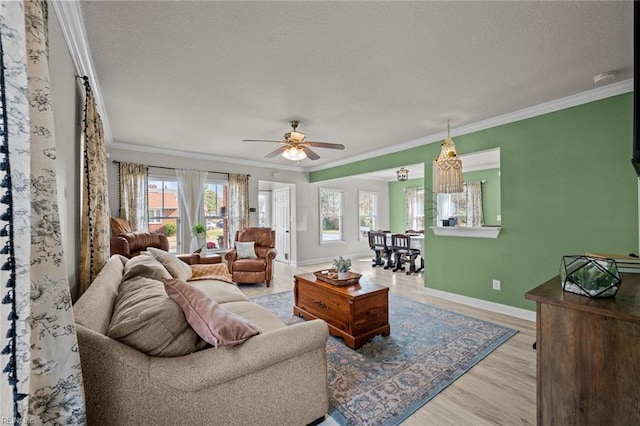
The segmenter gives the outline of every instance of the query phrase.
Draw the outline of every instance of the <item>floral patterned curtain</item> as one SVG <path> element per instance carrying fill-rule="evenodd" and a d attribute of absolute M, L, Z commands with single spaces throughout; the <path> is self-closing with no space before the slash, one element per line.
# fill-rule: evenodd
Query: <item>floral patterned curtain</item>
<path fill-rule="evenodd" d="M 467 211 L 467 227 L 480 227 L 484 226 L 482 200 L 482 189 L 481 182 L 478 181 L 466 183 L 466 199 Z"/>
<path fill-rule="evenodd" d="M 102 122 L 96 108 L 95 99 L 87 78 L 84 77 L 85 95 L 85 111 L 83 136 L 84 140 L 84 169 L 82 187 L 82 231 L 80 247 L 79 295 L 83 294 L 108 260 L 110 251 L 110 216 L 108 205 L 107 161 Z"/>
<path fill-rule="evenodd" d="M 229 247 L 233 247 L 236 231 L 249 226 L 249 205 L 248 182 L 249 176 L 241 174 L 229 174 L 229 185 L 228 204 L 229 210 L 228 217 L 229 239 Z"/>
<path fill-rule="evenodd" d="M 148 166 L 139 164 L 120 162 L 119 172 L 120 206 L 119 216 L 127 220 L 134 231 L 148 231 L 148 207 L 147 196 Z"/>
<path fill-rule="evenodd" d="M 0 356 L 2 371 L 0 378 L 0 419 L 13 424 L 53 424 L 76 425 L 85 424 L 85 403 L 69 285 L 62 246 L 56 182 L 56 149 L 48 63 L 47 2 L 30 0 L 25 2 L 0 1 L 0 51 L 3 62 L 0 71 L 2 118 L 0 133 L 2 140 L 0 171 L 2 192 L 0 221 L 5 222 L 0 231 L 2 241 L 0 277 L 8 290 L 2 299 L 0 323 Z"/>

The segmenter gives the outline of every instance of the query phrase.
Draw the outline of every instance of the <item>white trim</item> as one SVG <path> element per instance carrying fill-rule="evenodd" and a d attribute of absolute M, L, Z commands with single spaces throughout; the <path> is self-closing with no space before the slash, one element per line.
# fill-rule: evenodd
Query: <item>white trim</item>
<path fill-rule="evenodd" d="M 56 15 L 72 58 L 77 73 L 81 76 L 88 76 L 96 98 L 97 107 L 103 122 L 105 139 L 108 144 L 112 142 L 113 138 L 100 86 L 97 77 L 87 39 L 79 1 L 50 0 Z M 450 133 L 453 137 L 482 130 L 587 103 L 633 91 L 633 79 L 628 79 L 623 81 L 614 83 L 576 94 L 478 122 L 456 128 Z M 352 156 L 347 159 L 315 167 L 295 167 L 296 171 L 308 172 L 322 170 L 408 149 L 440 141 L 447 135 L 445 131 L 432 135 L 423 137 L 357 156 Z M 291 170 L 285 166 L 273 166 L 278 169 Z M 246 164 L 236 159 L 233 163 L 240 164 Z M 262 165 L 264 163 L 248 162 Z M 120 149 L 127 149 L 121 146 Z"/>
<path fill-rule="evenodd" d="M 633 91 L 633 78 L 562 98 L 495 117 L 485 120 L 459 127 L 451 131 L 451 137 L 454 137 L 530 118 L 576 106 Z M 307 168 L 308 172 L 323 170 L 372 158 L 436 142 L 442 141 L 447 135 L 444 131 L 436 134 L 419 138 L 356 156 L 352 156 L 347 159 L 320 166 Z"/>
<path fill-rule="evenodd" d="M 113 139 L 105 103 L 103 98 L 88 44 L 84 23 L 81 10 L 81 6 L 79 1 L 73 1 L 51 0 L 50 3 L 53 8 L 58 21 L 74 65 L 77 76 L 88 76 L 96 102 L 97 108 L 102 120 L 105 140 L 107 144 L 111 143 Z"/>
<path fill-rule="evenodd" d="M 267 165 L 263 162 L 258 161 L 246 160 L 221 156 L 217 154 L 209 154 L 166 148 L 147 146 L 113 141 L 108 148 L 137 152 L 163 154 L 168 156 L 190 158 L 226 163 L 236 164 L 249 166 L 282 170 L 306 173 L 306 170 L 300 167 L 272 164 Z"/>
<path fill-rule="evenodd" d="M 497 238 L 501 230 L 501 227 L 494 226 L 480 227 L 452 227 L 430 226 L 430 229 L 438 236 L 470 237 L 483 238 Z"/>
<path fill-rule="evenodd" d="M 511 306 L 483 300 L 460 295 L 443 291 L 425 287 L 424 292 L 426 295 L 435 297 L 466 305 L 514 317 L 533 322 L 536 322 L 536 313 L 537 312 Z"/>

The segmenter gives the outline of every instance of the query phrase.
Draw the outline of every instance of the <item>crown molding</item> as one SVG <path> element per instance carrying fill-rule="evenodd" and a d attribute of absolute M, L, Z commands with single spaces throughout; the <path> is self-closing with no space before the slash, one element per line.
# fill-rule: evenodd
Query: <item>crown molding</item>
<path fill-rule="evenodd" d="M 102 120 L 105 140 L 108 144 L 112 142 L 113 138 L 103 97 L 94 66 L 86 35 L 86 31 L 82 15 L 80 1 L 51 0 L 50 3 L 53 8 L 69 51 L 77 76 L 88 76 L 96 102 L 98 110 Z"/>
<path fill-rule="evenodd" d="M 96 99 L 97 107 L 102 119 L 106 143 L 118 149 L 137 151 L 138 145 L 118 143 L 114 142 L 104 100 L 95 70 L 87 39 L 79 1 L 50 0 L 60 26 L 72 59 L 77 75 L 88 77 Z M 459 127 L 451 132 L 452 137 L 458 136 L 526 119 L 633 91 L 633 79 L 626 80 L 516 111 L 482 121 Z M 389 147 L 324 165 L 312 167 L 297 167 L 274 165 L 269 167 L 284 170 L 310 172 L 322 170 L 401 151 L 440 141 L 446 137 L 445 131 L 415 139 Z M 171 155 L 178 154 L 194 158 L 208 158 L 207 154 L 196 154 L 192 152 L 157 148 Z M 227 162 L 238 164 L 264 167 L 264 163 L 224 157 Z M 157 152 L 155 148 L 143 147 L 145 152 Z M 219 161 L 223 157 L 215 156 Z"/>
<path fill-rule="evenodd" d="M 177 157 L 188 158 L 225 163 L 264 168 L 265 169 L 272 169 L 304 173 L 308 173 L 307 168 L 296 166 L 290 166 L 275 164 L 266 164 L 263 162 L 221 156 L 217 154 L 207 154 L 196 152 L 179 150 L 167 148 L 154 147 L 113 141 L 107 149 L 116 149 L 128 151 L 159 154 Z"/>
<path fill-rule="evenodd" d="M 451 136 L 455 137 L 514 122 L 565 109 L 633 91 L 633 79 L 628 79 L 623 81 L 614 83 L 562 98 L 512 112 L 485 120 L 459 127 L 451 131 Z M 445 131 L 423 137 L 357 156 L 353 156 L 346 160 L 342 160 L 321 166 L 311 167 L 307 170 L 310 172 L 322 170 L 401 151 L 436 142 L 442 141 L 447 135 Z"/>

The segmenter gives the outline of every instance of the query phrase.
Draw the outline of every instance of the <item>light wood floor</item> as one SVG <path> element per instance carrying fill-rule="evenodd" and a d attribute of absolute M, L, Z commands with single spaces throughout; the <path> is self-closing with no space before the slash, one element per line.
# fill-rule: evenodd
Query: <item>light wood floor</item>
<path fill-rule="evenodd" d="M 467 306 L 425 295 L 423 291 L 423 274 L 407 276 L 404 272 L 394 272 L 370 266 L 371 259 L 360 259 L 355 261 L 352 270 L 367 276 L 378 283 L 389 287 L 391 292 L 411 299 L 510 327 L 520 331 L 417 411 L 402 424 L 406 426 L 445 425 L 534 425 L 536 421 L 536 358 L 532 345 L 535 340 L 535 323 L 528 321 Z M 269 289 L 263 284 L 239 286 L 250 297 L 293 289 L 293 274 L 316 271 L 331 266 L 327 263 L 300 267 L 294 267 L 276 262 L 274 279 Z M 328 421 L 322 424 L 332 424 Z"/>

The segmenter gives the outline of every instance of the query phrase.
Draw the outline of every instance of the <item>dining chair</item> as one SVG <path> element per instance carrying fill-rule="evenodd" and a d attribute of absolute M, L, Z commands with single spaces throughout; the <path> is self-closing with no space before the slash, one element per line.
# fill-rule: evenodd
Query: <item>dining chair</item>
<path fill-rule="evenodd" d="M 394 255 L 395 265 L 394 272 L 401 270 L 405 271 L 404 263 L 409 262 L 409 270 L 405 273 L 408 275 L 417 272 L 415 266 L 415 262 L 421 251 L 410 247 L 410 237 L 406 234 L 392 234 L 392 250 Z"/>
<path fill-rule="evenodd" d="M 375 254 L 375 258 L 373 260 L 372 267 L 380 266 L 384 266 L 384 269 L 388 269 L 393 266 L 392 254 L 392 250 L 387 244 L 386 234 L 383 232 L 371 232 L 370 235 L 371 243 L 371 247 Z"/>

